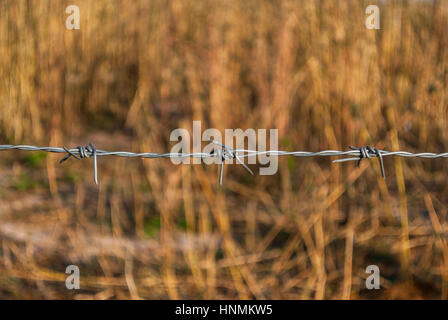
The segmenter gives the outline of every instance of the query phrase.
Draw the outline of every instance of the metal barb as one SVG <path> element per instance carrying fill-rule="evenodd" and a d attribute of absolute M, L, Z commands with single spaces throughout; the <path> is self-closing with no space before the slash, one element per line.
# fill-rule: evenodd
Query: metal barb
<path fill-rule="evenodd" d="M 346 158 L 334 160 L 333 163 L 343 162 L 357 160 L 357 165 L 359 169 L 362 159 L 370 159 L 373 157 L 378 157 L 379 159 L 382 177 L 385 179 L 385 171 L 384 167 L 382 151 L 376 148 L 372 148 L 371 146 L 365 146 L 358 148 L 351 146 L 349 148 L 356 151 L 359 151 L 359 157 L 355 158 Z"/>
<path fill-rule="evenodd" d="M 210 142 L 216 145 L 221 147 L 221 149 L 218 149 L 216 153 L 213 150 L 211 153 L 221 159 L 220 167 L 219 184 L 222 185 L 223 177 L 224 163 L 226 159 L 236 159 L 239 165 L 240 164 L 249 174 L 254 175 L 253 171 L 243 162 L 237 152 L 232 148 L 224 144 L 217 142 L 212 138 Z"/>
<path fill-rule="evenodd" d="M 96 150 L 93 144 L 94 143 L 89 143 L 90 151 L 91 152 L 93 156 L 94 166 L 94 180 L 96 185 L 98 185 L 98 177 L 97 173 L 98 169 L 97 162 L 97 155 Z"/>
<path fill-rule="evenodd" d="M 77 149 L 76 154 L 74 151 L 64 147 L 63 148 L 67 153 L 67 155 L 62 158 L 59 162 L 61 164 L 67 160 L 71 157 L 73 157 L 77 159 L 78 160 L 90 158 L 92 156 L 93 156 L 94 164 L 94 181 L 98 186 L 98 176 L 97 172 L 98 168 L 97 163 L 97 151 L 92 143 L 89 143 L 89 146 L 78 146 L 74 149 Z"/>

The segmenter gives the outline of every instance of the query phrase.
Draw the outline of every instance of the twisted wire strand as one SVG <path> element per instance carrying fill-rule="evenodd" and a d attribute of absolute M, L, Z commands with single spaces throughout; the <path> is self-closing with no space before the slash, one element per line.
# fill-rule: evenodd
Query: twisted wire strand
<path fill-rule="evenodd" d="M 241 158 L 261 155 L 284 156 L 309 157 L 354 156 L 357 158 L 347 158 L 336 160 L 339 162 L 355 160 L 359 160 L 359 150 L 349 150 L 345 151 L 333 150 L 325 150 L 316 152 L 304 151 L 293 151 L 271 150 L 260 151 L 244 149 L 234 149 L 233 151 Z M 108 151 L 96 149 L 96 154 L 98 157 L 105 156 L 112 156 L 130 158 L 201 158 L 216 157 L 213 154 L 200 152 L 198 153 L 161 153 L 147 152 L 139 153 L 124 151 Z M 10 150 L 33 151 L 39 151 L 53 153 L 62 153 L 66 154 L 68 149 L 72 154 L 80 155 L 78 148 L 67 149 L 56 147 L 43 147 L 27 145 L 0 145 L 0 151 Z M 439 158 L 448 158 L 448 152 L 442 153 L 431 153 L 429 152 L 415 153 L 404 151 L 393 151 L 379 150 L 382 156 L 395 156 L 409 158 L 426 158 L 430 159 Z"/>
<path fill-rule="evenodd" d="M 212 140 L 211 142 L 221 148 L 208 153 L 201 152 L 185 153 L 166 153 L 144 152 L 139 153 L 124 151 L 108 151 L 95 148 L 92 143 L 85 147 L 79 146 L 75 148 L 45 147 L 26 145 L 0 145 L 0 151 L 12 150 L 31 151 L 39 151 L 51 153 L 62 153 L 67 155 L 59 161 L 61 163 L 73 157 L 79 160 L 94 157 L 94 181 L 98 185 L 97 170 L 97 157 L 110 156 L 129 158 L 176 158 L 180 159 L 189 158 L 220 158 L 220 168 L 219 183 L 222 184 L 223 168 L 225 160 L 230 159 L 234 159 L 247 171 L 253 175 L 253 171 L 243 163 L 242 158 L 246 158 L 263 155 L 268 156 L 320 157 L 325 157 L 346 156 L 346 158 L 337 159 L 332 162 L 358 161 L 358 167 L 362 159 L 370 159 L 374 157 L 379 158 L 382 177 L 385 178 L 383 161 L 383 157 L 392 156 L 407 158 L 424 158 L 429 159 L 444 158 L 448 158 L 448 152 L 440 153 L 436 153 L 424 152 L 416 153 L 405 151 L 392 151 L 382 150 L 368 146 L 357 148 L 350 146 L 351 150 L 344 151 L 336 150 L 324 150 L 316 152 L 304 151 L 261 150 L 235 149 L 221 143 Z"/>

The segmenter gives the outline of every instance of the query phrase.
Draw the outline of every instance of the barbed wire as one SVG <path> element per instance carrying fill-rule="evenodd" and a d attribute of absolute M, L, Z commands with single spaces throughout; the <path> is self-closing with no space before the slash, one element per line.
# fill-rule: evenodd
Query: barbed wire
<path fill-rule="evenodd" d="M 109 151 L 98 149 L 97 150 L 91 142 L 88 146 L 79 146 L 69 149 L 65 147 L 43 147 L 27 145 L 0 145 L 0 151 L 12 150 L 31 151 L 38 151 L 52 153 L 65 153 L 66 155 L 59 161 L 62 163 L 72 157 L 79 160 L 93 157 L 94 161 L 94 181 L 98 185 L 98 157 L 111 156 L 129 158 L 175 158 L 179 159 L 190 158 L 216 158 L 220 159 L 220 165 L 219 184 L 222 186 L 224 165 L 226 160 L 235 159 L 249 174 L 254 175 L 251 169 L 241 159 L 250 157 L 263 155 L 268 156 L 320 157 L 348 156 L 348 158 L 344 158 L 333 160 L 334 163 L 353 161 L 357 161 L 358 168 L 363 159 L 370 159 L 375 157 L 379 159 L 382 177 L 385 178 L 385 172 L 384 168 L 383 157 L 390 156 L 409 158 L 425 158 L 429 159 L 442 158 L 448 158 L 448 152 L 442 153 L 431 153 L 427 152 L 415 153 L 404 151 L 392 151 L 382 150 L 368 146 L 357 148 L 350 145 L 350 150 L 345 151 L 333 150 L 326 150 L 314 152 L 306 151 L 259 150 L 239 149 L 235 149 L 211 139 L 211 142 L 218 146 L 209 153 L 202 152 L 184 153 L 166 153 L 144 152 L 140 153 L 124 151 Z"/>

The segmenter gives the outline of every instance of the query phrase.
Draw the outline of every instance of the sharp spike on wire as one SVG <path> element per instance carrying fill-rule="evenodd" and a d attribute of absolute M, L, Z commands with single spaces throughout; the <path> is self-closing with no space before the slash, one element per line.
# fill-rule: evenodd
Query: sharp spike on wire
<path fill-rule="evenodd" d="M 93 155 L 94 167 L 94 180 L 96 185 L 98 185 L 98 177 L 97 170 L 98 172 L 97 159 L 97 155 L 96 150 L 93 144 L 91 143 L 89 143 L 90 148 Z"/>
<path fill-rule="evenodd" d="M 216 145 L 221 147 L 221 150 L 216 154 L 221 158 L 220 169 L 219 184 L 222 185 L 224 163 L 226 159 L 236 159 L 237 162 L 248 172 L 252 175 L 254 175 L 253 171 L 243 162 L 237 153 L 234 149 L 224 144 L 217 142 L 212 138 L 210 142 Z"/>
<path fill-rule="evenodd" d="M 62 158 L 59 162 L 61 164 L 67 160 L 71 157 L 73 157 L 79 160 L 87 158 L 89 158 L 93 155 L 94 167 L 94 181 L 98 186 L 98 177 L 97 170 L 98 172 L 97 159 L 97 151 L 92 143 L 89 143 L 89 146 L 86 147 L 82 146 L 78 146 L 76 147 L 77 151 L 77 153 L 76 153 L 69 149 L 63 146 L 63 150 L 68 154 Z"/>
<path fill-rule="evenodd" d="M 381 174 L 384 180 L 386 178 L 385 173 L 382 151 L 376 148 L 372 148 L 371 146 L 367 146 L 358 148 L 351 146 L 348 147 L 351 149 L 357 151 L 359 151 L 359 156 L 356 158 L 345 158 L 333 160 L 333 163 L 337 163 L 349 161 L 357 161 L 357 166 L 360 167 L 360 162 L 361 164 L 362 159 L 371 159 L 373 155 L 373 157 L 378 157 L 379 159 L 380 164 Z"/>
<path fill-rule="evenodd" d="M 79 160 L 81 160 L 81 158 L 70 150 L 68 148 L 64 147 L 63 148 L 67 153 L 67 155 L 58 162 L 61 164 L 67 160 L 72 156 Z"/>
<path fill-rule="evenodd" d="M 225 150 L 226 146 L 220 143 L 214 141 L 213 137 L 211 140 L 210 138 L 210 142 L 221 147 L 221 149 L 216 151 L 216 155 L 219 159 L 220 157 L 220 164 L 219 181 L 219 185 L 222 185 L 223 181 L 223 176 L 225 157 Z M 214 151 L 212 151 L 212 154 L 214 154 Z"/>
<path fill-rule="evenodd" d="M 253 171 L 245 164 L 244 163 L 240 158 L 239 156 L 235 154 L 235 158 L 239 163 L 246 171 L 252 175 L 254 175 Z"/>
<path fill-rule="evenodd" d="M 220 169 L 219 178 L 219 184 L 222 185 L 223 179 L 224 162 L 224 159 L 221 159 Z"/>
<path fill-rule="evenodd" d="M 383 159 L 381 152 L 382 151 L 376 148 L 373 150 L 376 152 L 377 156 L 379 159 L 380 166 L 381 172 L 383 179 L 386 179 L 384 166 Z"/>

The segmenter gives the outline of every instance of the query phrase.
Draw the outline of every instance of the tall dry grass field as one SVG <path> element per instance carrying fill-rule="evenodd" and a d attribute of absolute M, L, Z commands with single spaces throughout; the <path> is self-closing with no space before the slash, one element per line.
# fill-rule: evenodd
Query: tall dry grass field
<path fill-rule="evenodd" d="M 28 144 L 75 147 L 92 141 L 100 149 L 166 152 L 174 145 L 168 139 L 173 128 L 192 128 L 192 120 L 202 120 L 202 128 L 278 128 L 281 149 L 315 151 L 371 144 L 388 150 L 447 152 L 448 146 L 448 1 L 311 1 L 307 0 L 145 1 L 49 1 L 1 0 L 0 9 L 0 143 Z M 107 157 L 99 158 L 99 188 L 92 181 L 92 160 L 69 161 L 59 166 L 60 155 L 12 151 L 0 153 L 0 298 L 22 298 L 107 299 L 111 298 L 272 299 L 448 298 L 448 184 L 448 160 L 385 158 L 387 181 L 380 178 L 378 160 L 365 161 L 358 170 L 354 163 L 332 164 L 329 158 L 281 158 L 276 176 L 248 176 L 239 166 L 227 166 L 223 188 L 217 185 L 218 166 L 175 165 L 166 159 L 133 160 Z M 80 266 L 81 290 L 65 289 L 65 267 L 71 264 Z M 381 272 L 381 290 L 365 290 L 366 266 L 378 265 Z M 381 9 L 381 30 L 367 30 L 365 8 L 376 3 Z M 79 5 L 82 23 L 79 30 L 66 30 L 66 6 Z"/>

